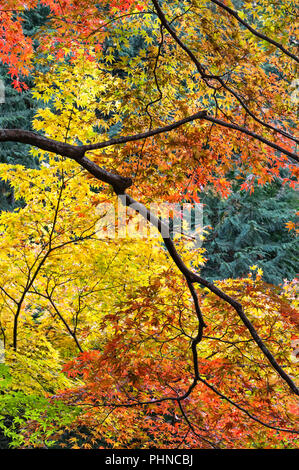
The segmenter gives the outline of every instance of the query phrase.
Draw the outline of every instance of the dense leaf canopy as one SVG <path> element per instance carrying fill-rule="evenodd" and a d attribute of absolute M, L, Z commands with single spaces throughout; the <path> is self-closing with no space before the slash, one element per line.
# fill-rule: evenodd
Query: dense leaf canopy
<path fill-rule="evenodd" d="M 294 188 L 297 174 L 296 97 L 293 91 L 297 59 L 296 50 L 295 1 L 283 0 L 230 1 L 212 0 L 127 1 L 53 0 L 1 0 L 0 58 L 17 93 L 28 93 L 26 79 L 30 74 L 30 98 L 37 103 L 31 124 L 0 129 L 0 142 L 27 149 L 37 165 L 24 165 L 12 158 L 0 165 L 0 178 L 20 203 L 17 209 L 0 213 L 0 332 L 5 348 L 5 363 L 0 365 L 0 425 L 15 447 L 178 448 L 283 448 L 296 446 L 296 358 L 298 316 L 295 293 L 296 278 L 276 287 L 264 281 L 262 268 L 253 262 L 249 272 L 213 282 L 200 275 L 208 253 L 194 242 L 208 235 L 196 226 L 192 238 L 183 230 L 183 236 L 169 236 L 167 221 L 154 214 L 153 205 L 167 202 L 178 205 L 200 203 L 210 191 L 222 198 L 233 197 L 236 186 L 251 193 L 258 186 L 277 184 Z M 28 35 L 24 26 L 27 12 L 40 12 L 43 7 L 44 19 L 36 21 L 35 33 Z M 108 210 L 122 217 L 126 208 L 127 232 L 119 225 L 113 230 L 106 224 Z M 132 227 L 144 227 L 143 236 L 132 237 Z M 219 254 L 226 264 L 226 247 L 224 243 Z M 264 244 L 258 253 L 266 253 Z"/>

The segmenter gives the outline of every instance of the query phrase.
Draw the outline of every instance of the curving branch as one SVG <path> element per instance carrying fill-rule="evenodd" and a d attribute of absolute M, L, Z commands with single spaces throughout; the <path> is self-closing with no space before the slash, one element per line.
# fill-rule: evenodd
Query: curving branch
<path fill-rule="evenodd" d="M 84 168 L 91 168 L 91 173 L 105 183 L 108 179 L 116 194 L 118 194 L 123 204 L 133 209 L 156 227 L 160 232 L 169 254 L 186 280 L 193 299 L 198 321 L 198 331 L 196 337 L 192 339 L 191 346 L 194 370 L 193 375 L 193 379 L 186 392 L 180 396 L 174 397 L 164 397 L 159 399 L 142 402 L 135 401 L 121 404 L 115 403 L 92 404 L 92 406 L 123 407 L 128 408 L 140 405 L 149 405 L 158 404 L 169 400 L 179 404 L 190 396 L 192 392 L 200 382 L 207 386 L 216 394 L 241 411 L 254 421 L 264 426 L 278 431 L 292 433 L 297 433 L 296 430 L 281 428 L 266 423 L 253 415 L 244 408 L 217 390 L 210 384 L 201 378 L 198 365 L 197 346 L 203 337 L 203 329 L 205 325 L 200 309 L 196 292 L 193 285 L 195 282 L 206 287 L 220 298 L 224 300 L 234 308 L 250 333 L 253 339 L 278 374 L 288 385 L 295 394 L 299 395 L 299 391 L 295 384 L 285 371 L 279 365 L 260 337 L 243 310 L 242 305 L 237 301 L 222 291 L 212 283 L 206 280 L 191 270 L 187 267 L 178 253 L 172 240 L 169 236 L 169 226 L 164 222 L 152 213 L 142 204 L 136 201 L 123 191 L 124 183 L 122 177 L 105 172 L 104 179 L 101 178 L 103 170 L 85 157 L 81 157 L 79 163 L 84 162 Z M 60 247 L 50 248 L 39 264 L 37 271 L 42 266 L 51 250 L 54 250 Z M 35 277 L 34 275 L 28 286 L 28 290 L 31 287 Z M 67 146 L 61 149 L 65 154 Z M 117 186 L 116 181 L 120 181 L 120 186 Z M 74 149 L 72 148 L 71 154 L 73 155 Z M 201 439 L 206 439 L 202 435 Z M 53 149 L 53 141 L 51 145 Z"/>
<path fill-rule="evenodd" d="M 246 315 L 240 303 L 222 291 L 212 283 L 206 280 L 196 273 L 192 271 L 187 267 L 178 253 L 172 240 L 169 236 L 169 226 L 153 214 L 142 204 L 136 201 L 130 196 L 125 193 L 126 189 L 132 185 L 132 179 L 123 177 L 106 171 L 83 155 L 88 150 L 93 149 L 144 138 L 149 135 L 165 132 L 167 132 L 161 128 L 149 132 L 132 136 L 115 139 L 102 143 L 84 146 L 77 146 L 55 141 L 39 135 L 32 132 L 19 130 L 0 130 L 0 141 L 8 141 L 10 140 L 24 142 L 38 147 L 45 150 L 48 150 L 75 160 L 99 180 L 112 186 L 116 194 L 120 196 L 123 204 L 132 208 L 157 228 L 161 234 L 168 252 L 178 268 L 184 276 L 188 284 L 198 283 L 206 287 L 212 292 L 232 306 L 235 310 L 250 333 L 253 339 L 263 353 L 267 358 L 272 366 L 295 394 L 299 395 L 299 391 L 293 381 L 289 376 L 277 362 L 260 337 L 252 324 Z M 190 117 L 181 121 L 181 124 L 175 123 L 166 127 L 168 131 L 192 119 Z M 193 119 L 197 118 L 214 119 L 207 116 L 205 111 L 202 111 L 193 116 Z M 198 342 L 199 335 L 193 344 L 194 365 L 196 369 L 196 346 Z M 39 264 L 41 265 L 45 262 L 48 252 Z M 194 300 L 196 300 L 193 290 L 191 292 Z M 34 276 L 30 283 L 30 287 L 34 280 Z M 232 125 L 227 124 L 228 127 Z"/>
<path fill-rule="evenodd" d="M 78 146 L 54 140 L 29 131 L 17 129 L 2 129 L 0 132 L 0 141 L 5 142 L 9 141 L 25 143 L 26 144 L 32 145 L 46 151 L 54 153 L 74 160 L 80 162 L 81 165 L 96 177 L 102 181 L 111 185 L 117 190 L 122 191 L 131 185 L 132 183 L 131 179 L 125 178 L 108 172 L 83 156 L 89 146 Z M 110 143 L 105 146 L 111 145 Z"/>
<path fill-rule="evenodd" d="M 110 173 L 92 162 L 84 156 L 87 151 L 103 149 L 114 145 L 118 145 L 141 140 L 157 135 L 169 132 L 178 128 L 185 124 L 198 120 L 203 120 L 211 122 L 225 128 L 228 128 L 242 133 L 284 154 L 294 160 L 299 161 L 298 155 L 294 152 L 290 151 L 247 128 L 215 118 L 207 114 L 207 110 L 201 110 L 187 117 L 167 125 L 140 133 L 132 135 L 115 138 L 105 141 L 92 144 L 78 146 L 54 140 L 38 134 L 34 132 L 20 129 L 0 129 L 0 142 L 9 142 L 7 141 L 19 142 L 35 146 L 43 150 L 55 153 L 75 160 L 81 164 L 86 169 L 104 182 L 112 185 L 113 187 L 125 189 L 132 185 L 132 179 Z"/>
<path fill-rule="evenodd" d="M 131 196 L 125 194 L 120 197 L 123 204 L 133 209 L 141 215 L 158 229 L 161 234 L 166 247 L 170 256 L 189 284 L 198 283 L 208 289 L 233 307 L 251 335 L 253 339 L 262 352 L 279 375 L 289 386 L 294 393 L 299 396 L 299 390 L 293 381 L 289 376 L 277 362 L 260 337 L 245 313 L 241 304 L 236 300 L 224 292 L 212 283 L 203 278 L 195 272 L 192 271 L 187 267 L 178 253 L 172 240 L 169 236 L 165 235 L 169 229 L 168 225 L 163 222 L 153 214 L 142 204 L 134 200 Z M 196 370 L 198 371 L 198 365 L 196 363 L 196 352 L 193 347 L 194 365 Z M 196 373 L 195 378 L 197 378 L 198 372 Z"/>
<path fill-rule="evenodd" d="M 196 431 L 193 425 L 189 419 L 184 409 L 183 408 L 181 401 L 178 401 L 178 405 L 182 415 L 185 421 L 194 435 L 204 442 L 210 445 L 212 448 L 217 449 L 220 447 L 216 445 L 209 440 L 208 440 Z"/>
<path fill-rule="evenodd" d="M 158 229 L 170 256 L 179 270 L 185 278 L 193 300 L 198 322 L 198 330 L 196 336 L 192 338 L 191 345 L 194 366 L 193 379 L 186 392 L 180 396 L 174 397 L 164 397 L 160 399 L 141 402 L 92 404 L 92 406 L 125 407 L 130 407 L 138 405 L 150 405 L 170 400 L 177 403 L 185 420 L 192 431 L 196 433 L 181 405 L 182 401 L 188 397 L 199 383 L 203 384 L 221 398 L 227 401 L 256 422 L 272 429 L 287 432 L 297 432 L 297 431 L 279 428 L 265 423 L 254 416 L 238 404 L 224 395 L 200 376 L 197 353 L 197 346 L 203 338 L 203 329 L 205 325 L 201 312 L 194 284 L 197 283 L 207 288 L 217 296 L 232 306 L 250 334 L 253 340 L 276 372 L 295 394 L 299 396 L 299 391 L 292 379 L 278 363 L 259 335 L 239 302 L 186 266 L 169 235 L 169 226 L 148 210 L 145 206 L 128 195 L 126 191 L 133 183 L 132 179 L 109 172 L 102 168 L 85 156 L 85 152 L 140 140 L 153 136 L 169 132 L 183 125 L 196 120 L 210 121 L 214 124 L 240 132 L 298 161 L 298 155 L 269 140 L 247 128 L 209 116 L 206 111 L 202 110 L 190 116 L 167 125 L 138 134 L 111 139 L 106 141 L 88 145 L 73 145 L 48 138 L 32 132 L 19 129 L 0 129 L 0 141 L 18 142 L 35 146 L 43 150 L 57 154 L 74 160 L 101 182 L 109 184 L 120 198 L 124 205 L 133 209 Z M 152 0 L 161 23 L 161 32 L 163 27 L 169 32 L 177 43 L 190 57 L 204 80 L 215 79 L 236 98 L 249 115 L 265 127 L 279 133 L 292 140 L 297 140 L 283 131 L 263 122 L 250 111 L 239 95 L 232 90 L 219 76 L 208 75 L 193 53 L 181 40 L 172 29 L 161 9 L 157 0 Z M 31 268 L 26 288 L 18 302 L 11 298 L 18 306 L 14 328 L 14 349 L 17 345 L 17 321 L 24 298 L 32 287 L 37 275 L 50 255 L 53 251 L 72 242 L 66 242 L 59 246 L 52 247 L 51 242 L 54 231 L 52 230 L 49 244 L 45 254 L 41 258 L 37 258 Z M 81 350 L 75 331 L 71 330 L 59 312 L 50 294 L 47 293 L 50 303 L 74 339 L 80 351 Z M 229 8 L 217 0 L 211 1 L 227 10 Z M 157 56 L 154 72 L 155 72 L 158 60 Z M 241 23 L 249 29 L 247 23 Z M 202 439 L 206 439 L 202 436 L 198 435 Z M 2 287 L 2 292 L 6 293 Z M 285 53 L 283 49 L 277 45 Z"/>
<path fill-rule="evenodd" d="M 225 395 L 218 391 L 215 387 L 205 380 L 200 377 L 194 384 L 191 389 L 191 386 L 188 391 L 182 395 L 178 396 L 171 396 L 165 397 L 158 399 L 154 399 L 146 401 L 141 401 L 135 400 L 131 402 L 117 403 L 119 402 L 111 403 L 113 402 L 108 403 L 104 402 L 100 403 L 94 402 L 90 403 L 84 402 L 76 402 L 76 406 L 83 406 L 103 408 L 107 407 L 110 408 L 130 408 L 138 406 L 149 406 L 157 404 L 158 405 L 168 401 L 172 402 L 176 402 L 179 404 L 189 397 L 193 389 L 197 384 L 199 382 L 203 383 L 206 387 L 213 391 L 217 396 L 226 401 L 243 413 L 247 415 L 249 418 L 267 428 L 282 432 L 293 434 L 299 434 L 299 432 L 295 429 L 291 429 L 283 428 L 269 424 L 261 420 L 249 412 L 243 407 Z M 72 405 L 71 403 L 68 403 L 68 407 Z"/>

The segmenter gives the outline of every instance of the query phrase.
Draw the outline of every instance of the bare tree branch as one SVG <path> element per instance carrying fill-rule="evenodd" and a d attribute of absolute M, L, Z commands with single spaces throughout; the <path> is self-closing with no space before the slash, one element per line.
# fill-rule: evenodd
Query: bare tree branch
<path fill-rule="evenodd" d="M 172 29 L 163 12 L 159 4 L 158 0 L 152 0 L 153 3 L 156 10 L 161 23 L 170 34 L 178 45 L 185 51 L 195 65 L 200 75 L 207 85 L 210 86 L 207 80 L 212 79 L 217 80 L 221 85 L 225 89 L 234 96 L 244 109 L 252 118 L 263 126 L 272 130 L 298 143 L 297 139 L 283 130 L 263 121 L 256 116 L 248 107 L 242 98 L 230 87 L 229 87 L 219 75 L 213 75 L 207 74 L 204 67 L 199 61 L 193 52 L 184 43 L 178 36 L 174 30 Z"/>

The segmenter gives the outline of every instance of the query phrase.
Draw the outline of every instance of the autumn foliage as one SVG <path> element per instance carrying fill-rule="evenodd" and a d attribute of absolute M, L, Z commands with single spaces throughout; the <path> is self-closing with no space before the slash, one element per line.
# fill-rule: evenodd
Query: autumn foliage
<path fill-rule="evenodd" d="M 264 282 L 260 267 L 252 266 L 244 278 L 219 280 L 214 285 L 199 276 L 208 254 L 186 237 L 169 240 L 159 237 L 159 223 L 155 238 L 133 238 L 98 234 L 107 204 L 119 211 L 116 195 L 126 196 L 124 205 L 138 201 L 144 208 L 153 203 L 200 202 L 199 191 L 209 189 L 225 198 L 232 192 L 232 171 L 244 190 L 253 191 L 254 183 L 266 184 L 277 178 L 294 188 L 298 172 L 295 135 L 296 107 L 290 88 L 296 74 L 294 1 L 144 1 L 36 0 L 29 1 L 1 0 L 0 58 L 17 90 L 23 92 L 25 75 L 31 74 L 35 82 L 31 92 L 39 105 L 30 131 L 0 129 L 0 140 L 30 144 L 32 156 L 39 161 L 39 169 L 7 164 L 0 165 L 0 178 L 10 184 L 22 207 L 0 215 L 0 333 L 5 349 L 5 363 L 0 366 L 0 390 L 7 392 L 0 405 L 0 426 L 16 447 L 129 448 L 289 448 L 298 446 L 296 424 L 296 371 L 299 316 L 296 298 L 296 278 L 276 287 Z M 48 18 L 33 38 L 28 38 L 22 26 L 24 11 L 37 8 L 39 3 L 49 8 Z M 130 223 L 141 224 L 141 205 L 129 214 Z"/>

